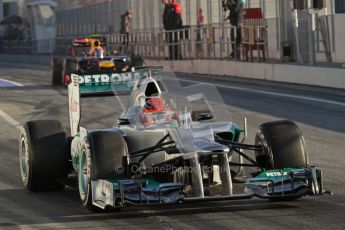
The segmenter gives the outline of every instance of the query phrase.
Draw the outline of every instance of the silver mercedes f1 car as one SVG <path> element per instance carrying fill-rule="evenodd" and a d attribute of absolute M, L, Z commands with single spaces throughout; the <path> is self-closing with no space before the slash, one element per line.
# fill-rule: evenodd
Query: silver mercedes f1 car
<path fill-rule="evenodd" d="M 67 185 L 77 188 L 82 204 L 90 209 L 122 208 L 127 205 L 144 205 L 223 200 L 246 199 L 255 197 L 273 200 L 292 200 L 307 195 L 320 195 L 328 192 L 323 189 L 321 170 L 309 164 L 302 132 L 294 122 L 285 120 L 265 123 L 258 128 L 254 144 L 246 144 L 247 130 L 246 120 L 242 128 L 232 121 L 228 106 L 223 101 L 215 86 L 208 84 L 199 84 L 182 87 L 179 81 L 170 73 L 151 67 L 147 67 L 139 70 L 111 77 L 113 91 L 123 111 L 116 124 L 107 129 L 89 130 L 81 124 L 81 96 L 79 83 L 84 77 L 72 73 L 72 80 L 68 87 L 71 136 L 67 136 L 59 121 L 48 120 L 30 121 L 24 124 L 19 141 L 19 157 L 21 176 L 25 187 L 30 191 L 46 191 L 62 189 Z M 96 81 L 86 87 L 83 84 L 83 92 L 92 92 L 99 87 Z M 89 95 L 97 96 L 97 92 Z"/>

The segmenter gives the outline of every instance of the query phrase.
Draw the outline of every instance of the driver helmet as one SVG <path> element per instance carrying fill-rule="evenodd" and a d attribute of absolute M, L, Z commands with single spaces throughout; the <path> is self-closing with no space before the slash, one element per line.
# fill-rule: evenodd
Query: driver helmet
<path fill-rule="evenodd" d="M 145 104 L 143 109 L 143 113 L 148 113 L 161 112 L 165 112 L 165 102 L 163 98 L 159 97 L 155 98 L 151 98 L 147 100 Z"/>
<path fill-rule="evenodd" d="M 95 40 L 93 44 L 94 48 L 93 47 L 94 56 L 98 57 L 99 58 L 103 58 L 104 54 L 104 51 L 99 40 Z"/>

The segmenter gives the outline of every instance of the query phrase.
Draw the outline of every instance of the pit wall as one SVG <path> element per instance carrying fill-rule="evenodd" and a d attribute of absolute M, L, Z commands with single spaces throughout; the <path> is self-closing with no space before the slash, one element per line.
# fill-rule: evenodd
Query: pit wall
<path fill-rule="evenodd" d="M 345 68 L 337 68 L 321 67 L 307 66 L 288 64 L 258 63 L 238 62 L 214 60 L 195 60 L 173 61 L 157 61 L 147 60 L 146 65 L 161 65 L 170 70 L 178 72 L 195 74 L 218 75 L 234 76 L 253 79 L 290 83 L 326 87 L 345 89 Z"/>
<path fill-rule="evenodd" d="M 251 79 L 265 80 L 279 82 L 316 86 L 345 89 L 345 68 L 339 68 L 321 67 L 307 66 L 288 64 L 264 63 L 235 62 L 231 61 L 209 60 L 199 60 L 167 61 L 146 60 L 146 65 L 155 66 L 164 66 L 165 69 L 177 72 L 193 74 L 216 75 L 234 76 Z M 50 67 L 51 60 L 52 56 L 36 55 L 0 55 L 0 62 L 19 63 L 43 65 Z"/>

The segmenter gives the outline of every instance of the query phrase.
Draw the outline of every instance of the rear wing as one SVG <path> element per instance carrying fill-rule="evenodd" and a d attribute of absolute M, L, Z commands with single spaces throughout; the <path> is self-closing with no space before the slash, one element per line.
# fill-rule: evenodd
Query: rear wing
<path fill-rule="evenodd" d="M 73 39 L 72 43 L 73 47 L 89 47 L 91 48 L 94 42 L 94 41 L 98 40 L 99 41 L 101 46 L 104 47 L 106 46 L 106 38 L 102 36 L 93 36 L 89 37 L 82 37 Z"/>
<path fill-rule="evenodd" d="M 81 113 L 80 97 L 85 97 L 113 96 L 115 94 L 130 94 L 136 82 L 140 79 L 154 76 L 163 67 L 143 67 L 135 71 L 123 73 L 111 73 L 103 74 L 85 75 L 71 74 L 71 82 L 68 86 L 69 108 L 71 135 L 74 136 L 79 132 Z"/>
<path fill-rule="evenodd" d="M 122 73 L 113 73 L 91 74 L 77 75 L 79 87 L 80 95 L 81 97 L 90 96 L 97 96 L 114 95 L 114 91 L 117 94 L 130 93 L 136 81 L 142 78 L 150 77 L 155 75 L 163 67 L 140 67 L 133 71 Z M 77 74 L 72 74 L 71 77 L 74 78 L 72 76 Z"/>

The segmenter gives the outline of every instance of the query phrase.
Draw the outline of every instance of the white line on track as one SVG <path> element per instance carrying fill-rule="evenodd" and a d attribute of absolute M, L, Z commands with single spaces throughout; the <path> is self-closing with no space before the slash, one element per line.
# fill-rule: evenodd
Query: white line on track
<path fill-rule="evenodd" d="M 19 87 L 25 86 L 23 84 L 19 83 L 9 80 L 1 78 L 0 77 L 0 81 L 2 81 L 12 84 L 16 86 L 21 86 Z"/>
<path fill-rule="evenodd" d="M 1 110 L 0 111 L 0 116 L 7 122 L 12 126 L 18 129 L 19 130 L 21 130 L 21 124 L 18 122 L 13 118 L 9 115 Z"/>
<path fill-rule="evenodd" d="M 292 98 L 309 101 L 317 102 L 335 105 L 340 106 L 344 106 L 345 108 L 345 103 L 343 102 L 336 101 L 318 98 L 311 97 L 299 95 L 295 95 L 282 93 L 279 93 L 267 91 L 258 90 L 247 88 L 240 87 L 230 86 L 214 83 L 208 83 L 219 87 L 231 89 L 236 90 L 244 91 L 254 93 L 262 94 L 280 97 Z M 182 78 L 177 79 L 180 81 L 182 81 L 196 83 L 200 84 L 200 82 L 191 80 L 185 80 Z M 207 83 L 209 82 L 204 82 Z"/>

